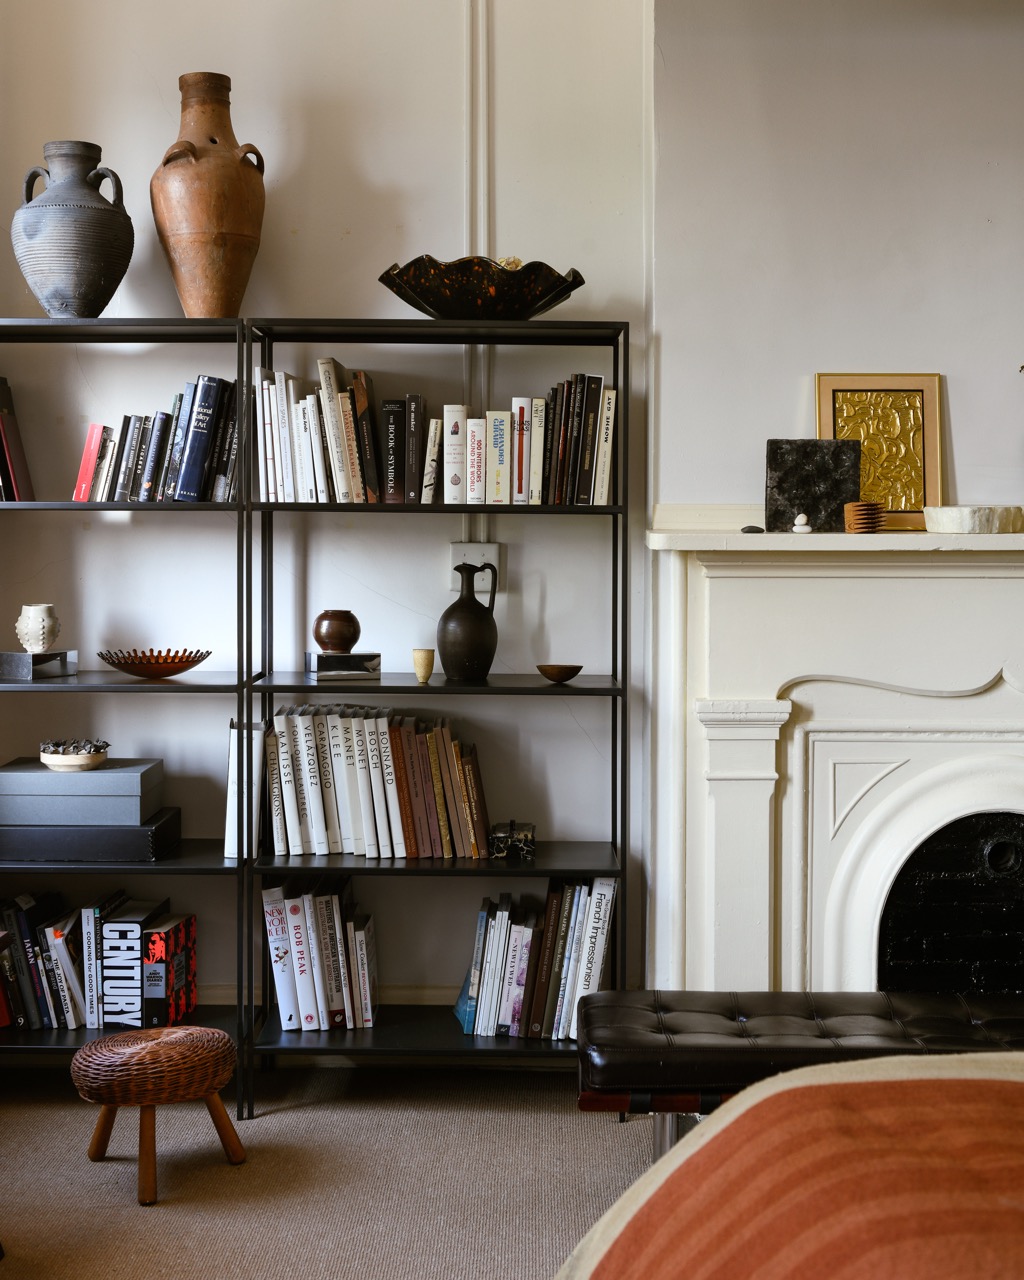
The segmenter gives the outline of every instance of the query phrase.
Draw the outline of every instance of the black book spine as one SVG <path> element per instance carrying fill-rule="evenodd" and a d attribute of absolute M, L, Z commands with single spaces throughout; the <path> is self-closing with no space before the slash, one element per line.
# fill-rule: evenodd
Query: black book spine
<path fill-rule="evenodd" d="M 166 448 L 171 422 L 171 415 L 165 411 L 159 411 L 153 416 L 151 432 L 142 468 L 138 496 L 139 502 L 149 502 L 155 499 L 154 483 Z"/>
<path fill-rule="evenodd" d="M 140 415 L 130 415 L 115 486 L 112 497 L 112 501 L 128 501 L 139 447 L 140 435 L 144 418 Z"/>
<path fill-rule="evenodd" d="M 128 496 L 128 501 L 138 501 L 141 489 L 142 479 L 148 455 L 149 444 L 152 434 L 154 420 L 152 415 L 145 415 L 142 420 Z"/>
<path fill-rule="evenodd" d="M 575 504 L 588 506 L 592 501 L 595 453 L 599 437 L 603 384 L 603 375 L 587 375 L 585 386 L 575 496 Z"/>
<path fill-rule="evenodd" d="M 410 393 L 406 397 L 405 495 L 404 502 L 419 505 L 421 497 L 426 424 L 424 418 L 424 405 L 423 396 L 418 393 Z"/>
<path fill-rule="evenodd" d="M 184 448 L 185 441 L 195 399 L 196 386 L 195 382 L 187 382 L 183 390 L 181 404 L 179 408 L 177 421 L 170 449 L 166 474 L 164 478 L 161 492 L 158 496 L 158 501 L 170 501 L 174 499 Z"/>
<path fill-rule="evenodd" d="M 363 473 L 364 490 L 367 503 L 379 503 L 381 499 L 376 434 L 374 419 L 372 382 L 370 375 L 362 371 L 353 371 L 353 397 L 356 433 Z"/>
<path fill-rule="evenodd" d="M 235 381 L 224 383 L 218 406 L 216 429 L 208 456 L 202 494 L 204 501 L 223 501 L 236 422 L 235 413 Z"/>
<path fill-rule="evenodd" d="M 184 442 L 180 467 L 174 495 L 176 501 L 199 502 L 203 487 L 207 461 L 216 427 L 218 408 L 224 383 L 222 379 L 214 375 L 201 374 L 197 379 L 194 403 Z"/>
<path fill-rule="evenodd" d="M 383 463 L 382 501 L 391 504 L 404 502 L 405 496 L 405 461 L 406 407 L 405 400 L 382 400 L 380 408 L 381 428 L 381 452 Z"/>
<path fill-rule="evenodd" d="M 183 397 L 181 393 L 177 393 L 174 398 L 170 415 L 170 422 L 158 471 L 153 483 L 153 501 L 163 501 L 166 484 L 173 453 L 173 449 L 178 430 Z"/>

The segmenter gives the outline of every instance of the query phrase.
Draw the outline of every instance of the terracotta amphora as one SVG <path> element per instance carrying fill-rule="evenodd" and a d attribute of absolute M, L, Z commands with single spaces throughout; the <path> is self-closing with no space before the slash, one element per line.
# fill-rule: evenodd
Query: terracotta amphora
<path fill-rule="evenodd" d="M 230 118 L 230 77 L 217 73 L 199 72 L 180 75 L 181 115 L 179 138 L 167 151 L 150 184 L 151 203 L 158 235 L 169 262 L 174 282 L 184 313 L 191 318 L 237 318 L 260 242 L 265 203 L 263 157 L 253 144 L 238 145 Z"/>

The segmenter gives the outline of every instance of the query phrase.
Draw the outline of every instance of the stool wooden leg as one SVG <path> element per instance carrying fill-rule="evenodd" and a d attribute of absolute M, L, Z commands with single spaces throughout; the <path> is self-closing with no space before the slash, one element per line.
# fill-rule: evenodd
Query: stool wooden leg
<path fill-rule="evenodd" d="M 116 1105 L 103 1104 L 101 1108 L 88 1150 L 88 1156 L 91 1161 L 101 1161 L 105 1156 L 118 1109 Z"/>
<path fill-rule="evenodd" d="M 142 1104 L 139 1109 L 138 1194 L 138 1202 L 143 1205 L 154 1204 L 157 1198 L 155 1131 L 155 1105 Z"/>
<path fill-rule="evenodd" d="M 245 1150 L 229 1117 L 219 1094 L 214 1093 L 204 1099 L 228 1160 L 231 1164 L 239 1164 L 244 1162 L 246 1158 Z"/>

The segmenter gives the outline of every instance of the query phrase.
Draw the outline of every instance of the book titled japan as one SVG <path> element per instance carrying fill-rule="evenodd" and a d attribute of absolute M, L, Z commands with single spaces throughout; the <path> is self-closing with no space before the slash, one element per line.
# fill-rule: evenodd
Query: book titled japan
<path fill-rule="evenodd" d="M 171 1026 L 184 1022 L 197 1006 L 196 921 L 195 914 L 164 915 L 144 929 L 143 967 L 143 1027 Z"/>

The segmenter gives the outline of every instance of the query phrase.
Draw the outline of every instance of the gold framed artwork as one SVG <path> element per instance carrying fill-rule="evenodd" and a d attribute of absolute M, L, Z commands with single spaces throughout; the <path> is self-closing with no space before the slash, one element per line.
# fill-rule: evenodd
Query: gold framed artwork
<path fill-rule="evenodd" d="M 816 374 L 817 438 L 861 441 L 861 500 L 881 503 L 886 511 L 884 529 L 924 529 L 923 507 L 942 504 L 940 374 L 850 374 L 822 373 Z"/>

